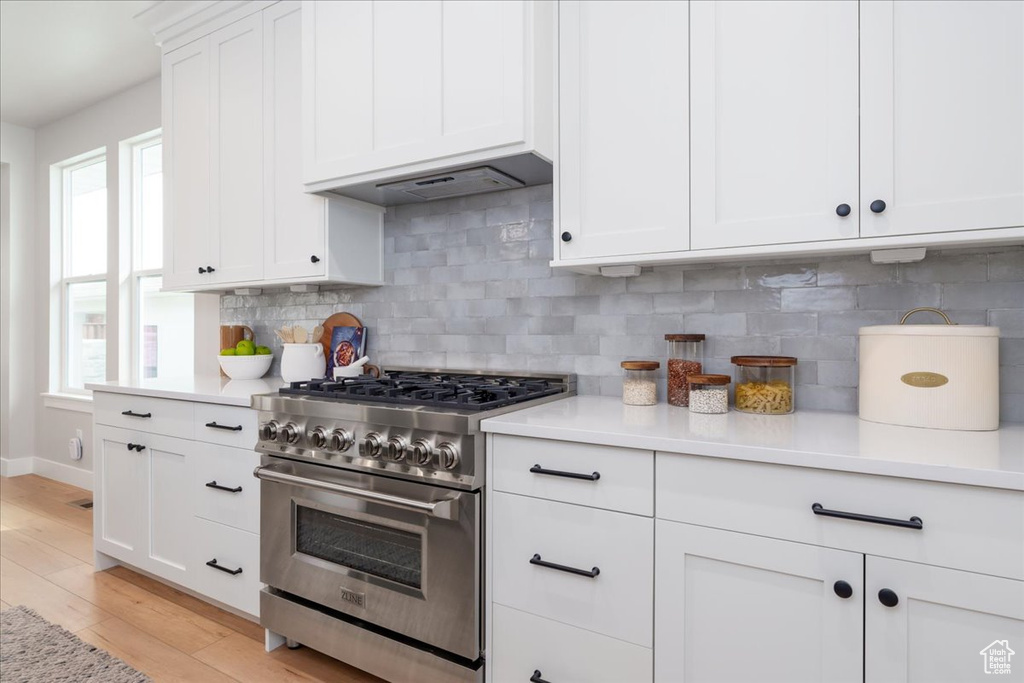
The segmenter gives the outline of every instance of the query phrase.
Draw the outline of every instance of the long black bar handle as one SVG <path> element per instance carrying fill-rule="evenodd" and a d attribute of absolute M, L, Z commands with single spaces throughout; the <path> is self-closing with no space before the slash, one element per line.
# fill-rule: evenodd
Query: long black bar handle
<path fill-rule="evenodd" d="M 239 493 L 243 490 L 242 486 L 238 486 L 231 488 L 217 484 L 216 480 L 204 484 L 205 486 L 211 488 L 227 492 L 235 493 Z"/>
<path fill-rule="evenodd" d="M 585 480 L 596 481 L 600 479 L 600 473 L 596 471 L 590 474 L 578 473 L 546 469 L 542 468 L 538 463 L 529 469 L 531 473 Z"/>
<path fill-rule="evenodd" d="M 142 418 L 151 418 L 153 413 L 137 413 L 130 410 L 125 410 L 127 411 L 122 411 L 122 415 L 131 417 Z"/>
<path fill-rule="evenodd" d="M 550 683 L 546 679 L 542 678 L 542 674 L 540 670 L 535 670 L 529 680 L 532 683 Z"/>
<path fill-rule="evenodd" d="M 204 563 L 208 566 L 223 572 L 233 575 L 237 575 L 242 573 L 243 569 L 239 567 L 233 570 L 218 564 L 216 558 L 213 559 Z"/>
<path fill-rule="evenodd" d="M 819 503 L 814 503 L 811 507 L 813 513 L 816 515 L 871 523 L 919 530 L 923 529 L 923 523 L 922 519 L 916 516 L 912 516 L 909 520 L 881 517 L 857 513 L 826 509 Z"/>
<path fill-rule="evenodd" d="M 218 429 L 229 431 L 242 431 L 243 426 L 239 425 L 235 426 L 221 425 L 214 421 L 215 422 L 206 423 L 205 426 L 209 428 Z"/>
<path fill-rule="evenodd" d="M 590 570 L 585 570 L 558 564 L 545 561 L 542 560 L 540 554 L 534 554 L 532 558 L 529 560 L 530 564 L 536 565 L 578 575 L 590 578 L 596 578 L 600 573 L 599 568 L 595 566 Z"/>

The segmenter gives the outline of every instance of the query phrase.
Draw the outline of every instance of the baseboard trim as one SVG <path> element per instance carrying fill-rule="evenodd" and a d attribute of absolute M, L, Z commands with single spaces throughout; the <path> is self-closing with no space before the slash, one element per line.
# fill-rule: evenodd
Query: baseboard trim
<path fill-rule="evenodd" d="M 19 476 L 33 472 L 33 457 L 22 457 L 20 458 L 0 458 L 0 476 L 9 477 Z"/>
<path fill-rule="evenodd" d="M 28 474 L 34 474 L 91 491 L 93 490 L 93 472 L 54 461 L 36 457 L 25 457 L 12 459 L 0 459 L 0 476 L 13 477 Z"/>

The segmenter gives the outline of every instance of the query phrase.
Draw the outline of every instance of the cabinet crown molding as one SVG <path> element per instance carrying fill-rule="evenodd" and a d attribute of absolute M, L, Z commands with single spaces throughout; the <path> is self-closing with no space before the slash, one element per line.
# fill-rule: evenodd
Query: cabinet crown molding
<path fill-rule="evenodd" d="M 165 52 L 175 49 L 194 40 L 213 29 L 274 4 L 274 0 L 264 0 L 253 2 L 246 0 L 155 0 L 133 17 L 136 22 L 153 34 L 156 44 L 161 46 Z"/>

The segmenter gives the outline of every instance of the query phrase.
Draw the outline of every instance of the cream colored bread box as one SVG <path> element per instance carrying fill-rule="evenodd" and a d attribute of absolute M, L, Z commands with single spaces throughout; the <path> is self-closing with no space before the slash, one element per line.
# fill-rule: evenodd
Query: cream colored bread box
<path fill-rule="evenodd" d="M 959 430 L 996 430 L 999 425 L 999 394 L 998 327 L 948 324 L 929 325 L 901 325 L 860 327 L 859 413 L 861 420 L 916 427 Z"/>

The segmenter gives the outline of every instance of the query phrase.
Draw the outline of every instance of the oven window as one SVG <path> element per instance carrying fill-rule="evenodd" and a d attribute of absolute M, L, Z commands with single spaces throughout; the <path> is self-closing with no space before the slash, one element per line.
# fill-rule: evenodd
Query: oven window
<path fill-rule="evenodd" d="M 421 539 L 419 535 L 382 526 L 353 520 L 304 506 L 296 506 L 296 551 L 334 563 L 416 588 L 421 588 L 422 561 Z"/>

